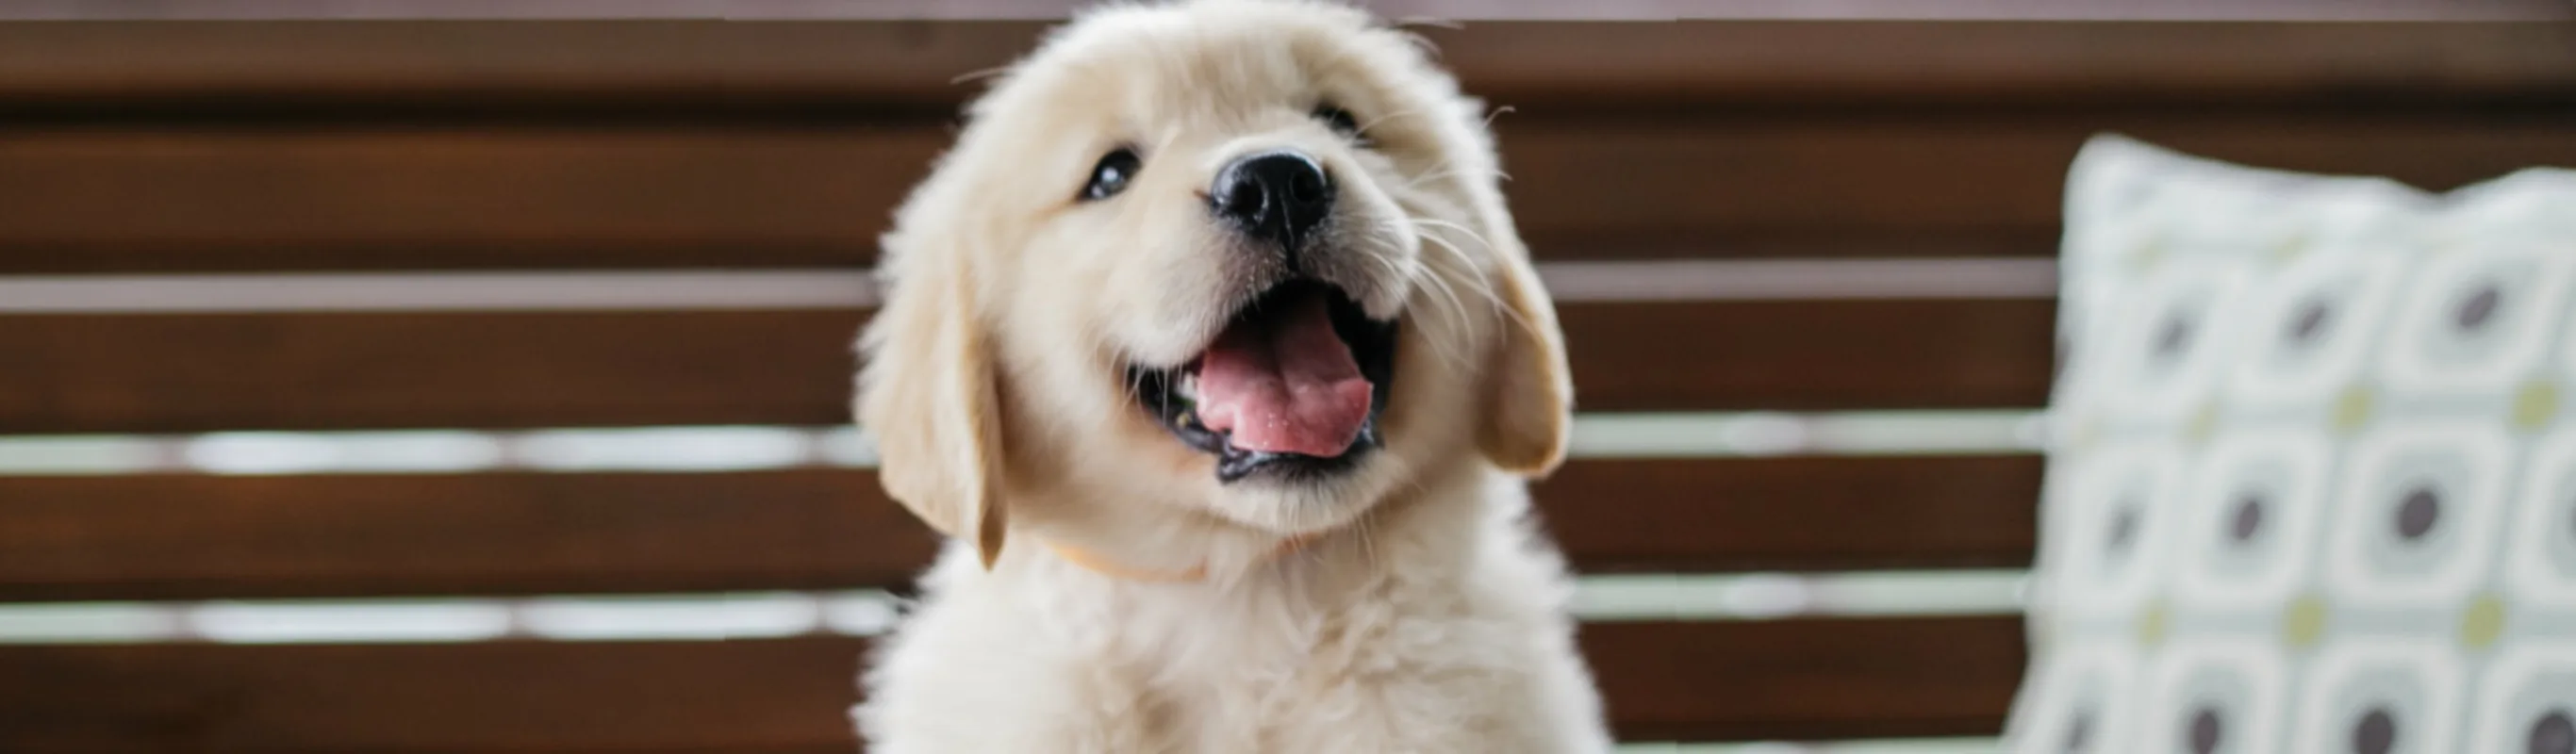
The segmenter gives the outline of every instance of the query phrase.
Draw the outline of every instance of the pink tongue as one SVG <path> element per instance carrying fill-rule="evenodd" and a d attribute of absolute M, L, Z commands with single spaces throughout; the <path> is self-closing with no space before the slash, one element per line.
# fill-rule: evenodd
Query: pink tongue
<path fill-rule="evenodd" d="M 1360 374 L 1350 352 L 1332 329 L 1325 301 L 1319 296 L 1301 296 L 1284 303 L 1290 308 L 1242 322 L 1228 329 L 1203 355 L 1199 374 L 1197 411 L 1201 422 L 1210 430 L 1229 434 L 1229 445 L 1241 450 L 1332 457 L 1342 455 L 1356 439 L 1370 409 L 1372 385 Z"/>

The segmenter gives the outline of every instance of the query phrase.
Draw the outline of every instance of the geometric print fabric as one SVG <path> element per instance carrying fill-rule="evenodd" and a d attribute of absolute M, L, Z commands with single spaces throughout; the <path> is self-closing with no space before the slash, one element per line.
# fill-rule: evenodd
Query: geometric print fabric
<path fill-rule="evenodd" d="M 2186 156 L 2114 135 L 2088 142 L 2069 174 L 2060 315 L 2061 373 L 2051 403 L 2051 443 L 2030 615 L 2034 658 L 2007 732 L 2007 751 L 2166 754 L 2576 754 L 2576 325 L 2576 171 L 2533 169 L 2439 196 L 2376 178 L 2314 176 L 2248 168 Z"/>

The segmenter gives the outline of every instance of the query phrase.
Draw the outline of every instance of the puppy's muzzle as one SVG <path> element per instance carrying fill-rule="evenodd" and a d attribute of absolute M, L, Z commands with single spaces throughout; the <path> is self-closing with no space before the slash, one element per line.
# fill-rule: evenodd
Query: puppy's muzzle
<path fill-rule="evenodd" d="M 1219 218 L 1254 241 L 1274 245 L 1286 256 L 1293 270 L 1304 245 L 1330 218 L 1336 190 L 1322 164 L 1302 153 L 1283 149 L 1253 154 L 1234 160 L 1218 172 L 1209 192 L 1211 207 Z"/>

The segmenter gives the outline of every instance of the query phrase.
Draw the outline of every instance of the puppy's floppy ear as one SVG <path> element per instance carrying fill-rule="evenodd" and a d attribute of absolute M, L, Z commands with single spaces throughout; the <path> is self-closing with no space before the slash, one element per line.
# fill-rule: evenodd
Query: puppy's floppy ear
<path fill-rule="evenodd" d="M 890 495 L 939 532 L 974 543 L 986 568 L 998 557 L 1006 530 L 1006 509 L 1001 499 L 1003 450 L 996 376 L 975 296 L 978 287 L 964 248 L 941 248 L 938 240 L 899 233 L 886 239 L 886 256 L 878 274 L 883 303 L 860 341 L 863 363 L 855 409 L 860 423 L 875 437 L 880 457 L 880 480 Z"/>
<path fill-rule="evenodd" d="M 1478 443 L 1483 455 L 1506 471 L 1533 476 L 1548 474 L 1562 461 L 1567 447 L 1573 391 L 1563 343 L 1551 301 L 1517 239 L 1512 239 L 1507 225 L 1498 224 L 1500 232 L 1489 234 L 1500 242 L 1490 280 L 1502 319 L 1496 347 L 1485 370 Z"/>

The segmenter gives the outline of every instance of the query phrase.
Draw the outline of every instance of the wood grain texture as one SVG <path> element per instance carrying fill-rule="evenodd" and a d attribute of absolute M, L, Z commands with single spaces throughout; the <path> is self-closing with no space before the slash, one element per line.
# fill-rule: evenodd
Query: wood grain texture
<path fill-rule="evenodd" d="M 1831 740 L 1998 735 L 2026 660 L 2022 619 L 2017 616 L 1925 618 L 1817 619 L 1716 623 L 1662 622 L 1587 624 L 1579 637 L 1605 695 L 1615 730 L 1623 740 Z"/>
<path fill-rule="evenodd" d="M 874 240 L 913 181 L 921 179 L 944 144 L 940 129 L 632 129 L 613 126 L 587 129 L 461 129 L 56 131 L 0 134 L 0 231 L 0 272 L 42 270 L 349 269 L 660 266 L 750 267 L 772 265 L 859 266 L 872 260 Z"/>
<path fill-rule="evenodd" d="M 0 731 L 0 747 L 13 752 L 396 752 L 410 754 L 553 752 L 816 754 L 854 749 L 845 712 L 857 699 L 855 675 L 867 642 L 855 638 L 681 644 L 509 642 L 459 645 L 0 647 Z"/>
<path fill-rule="evenodd" d="M 127 599 L 618 593 L 840 588 L 904 585 L 934 557 L 939 538 L 886 497 L 869 471 L 807 469 L 732 473 L 500 473 L 445 475 L 0 477 L 7 522 L 0 525 L 0 600 Z"/>
<path fill-rule="evenodd" d="M 0 748 L 25 753 L 170 751 L 235 752 L 368 751 L 414 754 L 519 751 L 622 753 L 720 751 L 771 754 L 848 751 L 854 743 L 844 711 L 858 699 L 854 680 L 866 640 L 816 638 L 692 643 L 500 643 L 416 646 L 223 646 L 189 645 L 0 647 Z M 2018 679 L 2023 652 L 2018 618 L 1984 617 L 1711 623 L 1609 623 L 1584 626 L 1580 641 L 1603 687 L 1616 733 L 1628 740 L 1756 740 L 1996 734 Z"/>
<path fill-rule="evenodd" d="M 2193 118 L 2166 114 L 1893 115 L 1877 114 L 1638 118 L 1503 119 L 1498 125 L 1515 217 L 1534 252 L 1545 258 L 1612 258 L 1658 256 L 2050 256 L 2056 254 L 2065 175 L 2077 151 L 2093 134 L 2118 132 L 2197 155 L 2275 169 L 2385 176 L 2433 190 L 2447 190 L 2535 165 L 2576 165 L 2576 111 L 2554 118 L 2418 119 L 2328 115 Z"/>
<path fill-rule="evenodd" d="M 1003 65 L 1032 47 L 1045 25 L 1024 21 L 783 22 L 754 20 L 436 21 L 298 21 L 0 24 L 0 100 L 14 107 L 124 120 L 172 112 L 197 114 L 395 112 L 454 117 L 461 109 L 522 115 L 644 110 L 667 115 L 942 114 L 979 89 L 954 82 L 958 75 Z M 1694 107 L 1830 102 L 2030 104 L 2135 103 L 2145 100 L 2281 105 L 2568 101 L 2576 96 L 2576 24 L 2515 22 L 2343 23 L 2046 21 L 1761 21 L 1640 23 L 1561 21 L 1477 21 L 1459 29 L 1422 29 L 1472 91 L 1509 105 L 1579 102 Z M 2557 0 L 2499 0 L 2524 7 L 2576 14 Z M 2467 8 L 2471 2 L 2415 2 L 2418 7 Z M 2322 0 L 2311 5 L 2357 9 L 2355 0 Z M 1770 2 L 1771 7 L 1853 8 Z M 2020 3 L 2064 10 L 2074 3 Z"/>
<path fill-rule="evenodd" d="M 861 312 L 854 310 L 599 313 L 419 313 L 0 316 L 0 433 L 177 432 L 242 429 L 497 428 L 602 425 L 737 424 L 846 424 Z M 2043 404 L 2050 377 L 2053 304 L 2034 300 L 1929 300 L 1925 301 L 1772 301 L 1576 304 L 1560 307 L 1583 411 L 2037 406 Z"/>
<path fill-rule="evenodd" d="M 0 130 L 0 273 L 193 270 L 845 266 L 867 264 L 894 208 L 950 138 L 944 127 L 493 127 Z M 2382 175 L 2444 189 L 2534 165 L 2576 165 L 2576 118 L 2094 115 L 1723 114 L 1645 117 L 1529 105 L 1497 122 L 1517 225 L 1540 259 L 1765 256 L 2044 256 L 2054 252 L 2066 166 L 2088 136 L 2108 128 L 2220 159 L 2288 169 Z"/>
<path fill-rule="evenodd" d="M 2029 567 L 2035 549 L 2042 458 L 2034 455 L 1949 457 L 1803 457 L 1576 461 L 1534 488 L 1546 530 L 1584 572 L 1835 570 L 1865 568 Z"/>
<path fill-rule="evenodd" d="M 145 432 L 267 428 L 446 427 L 473 428 L 602 425 L 771 423 L 825 425 L 846 423 L 861 312 L 852 311 L 432 314 L 88 316 L 0 318 L 0 433 Z"/>
<path fill-rule="evenodd" d="M 1576 304 L 1558 308 L 1575 379 L 1577 409 L 1587 411 L 1692 410 L 1815 410 L 1901 408 L 2000 408 L 2044 405 L 2052 374 L 2054 303 L 2046 300 L 1792 301 Z"/>
<path fill-rule="evenodd" d="M 1536 0 L 1371 0 L 1360 4 L 1383 16 L 1460 20 L 1515 19 L 1613 19 L 1632 20 L 1822 18 L 2129 20 L 2223 19 L 2436 21 L 2441 20 L 2562 20 L 2576 17 L 2576 13 L 2550 0 L 2175 0 L 2145 5 L 2109 0 L 1851 0 L 1819 6 L 1770 0 L 1601 0 L 1575 5 Z M 129 19 L 155 20 L 322 19 L 707 19 L 764 20 L 1062 18 L 1086 4 L 1077 0 L 874 0 L 861 4 L 791 0 L 656 0 L 603 6 L 582 0 L 403 0 L 351 3 L 344 0 L 165 0 L 141 5 L 70 0 L 21 0 L 0 10 L 0 20 Z"/>
<path fill-rule="evenodd" d="M 593 473 L 432 475 L 0 477 L 0 601 L 639 593 L 906 586 L 935 553 L 937 537 L 885 497 L 871 471 L 806 469 L 712 474 Z M 1575 461 L 1535 490 L 1543 523 L 1582 573 L 2025 566 L 2031 557 L 2040 463 L 2037 457 L 1947 458 L 1840 458 Z"/>

